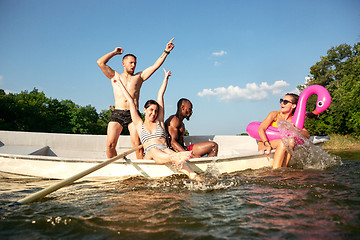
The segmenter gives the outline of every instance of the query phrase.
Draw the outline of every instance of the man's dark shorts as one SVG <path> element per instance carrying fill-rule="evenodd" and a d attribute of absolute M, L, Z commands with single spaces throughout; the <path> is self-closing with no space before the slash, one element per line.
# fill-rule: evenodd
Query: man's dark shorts
<path fill-rule="evenodd" d="M 126 126 L 132 122 L 130 111 L 131 110 L 122 110 L 116 109 L 112 111 L 111 114 L 109 122 L 118 122 L 120 125 L 125 126 Z M 139 111 L 137 111 L 140 117 L 141 117 L 141 115 Z"/>

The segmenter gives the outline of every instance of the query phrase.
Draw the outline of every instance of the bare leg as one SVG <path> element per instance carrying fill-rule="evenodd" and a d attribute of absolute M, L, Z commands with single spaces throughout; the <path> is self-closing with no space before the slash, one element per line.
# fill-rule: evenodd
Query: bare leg
<path fill-rule="evenodd" d="M 191 158 L 192 154 L 193 153 L 188 151 L 180 152 L 175 152 L 169 149 L 168 148 L 163 151 L 154 147 L 149 150 L 145 156 L 146 159 L 153 159 L 156 163 L 161 164 L 170 163 L 168 162 L 173 162 L 177 165 L 179 165 Z"/>
<path fill-rule="evenodd" d="M 193 171 L 187 162 L 185 162 L 182 164 L 182 168 L 179 170 L 182 174 L 183 173 L 189 177 L 189 179 L 200 181 L 204 181 L 203 180 L 198 174 Z"/>
<path fill-rule="evenodd" d="M 185 151 L 181 152 L 175 152 L 171 154 L 170 155 L 170 161 L 174 163 L 178 166 L 182 164 L 188 160 L 193 157 L 193 155 L 191 151 Z"/>
<path fill-rule="evenodd" d="M 285 158 L 283 162 L 282 167 L 287 167 L 288 163 L 290 162 L 291 156 L 289 152 L 287 151 L 285 155 Z M 289 140 L 289 146 L 290 144 L 289 148 L 291 148 L 293 150 L 295 146 L 295 138 L 294 140 L 293 138 Z"/>
<path fill-rule="evenodd" d="M 280 140 L 282 139 L 278 139 L 274 140 L 270 141 L 270 142 L 272 149 L 276 149 L 282 141 Z M 259 143 L 261 144 L 258 144 L 258 151 L 263 153 L 264 155 L 266 150 L 266 149 L 263 143 Z M 268 155 L 271 153 L 269 152 L 266 154 Z"/>
<path fill-rule="evenodd" d="M 193 149 L 192 149 L 194 157 L 200 157 L 206 154 L 209 157 L 217 156 L 218 150 L 218 144 L 214 142 L 210 141 L 206 142 L 203 142 L 194 144 Z"/>
<path fill-rule="evenodd" d="M 109 122 L 107 130 L 107 138 L 106 149 L 107 157 L 110 158 L 117 156 L 116 148 L 117 142 L 123 128 L 118 122 Z"/>
<path fill-rule="evenodd" d="M 284 162 L 286 163 L 285 159 L 285 155 L 288 154 L 286 150 L 287 150 L 284 144 L 281 142 L 277 147 L 274 155 L 273 164 L 273 169 L 279 168 L 282 167 L 282 166 Z"/>
<path fill-rule="evenodd" d="M 133 148 L 134 147 L 136 147 L 140 145 L 141 143 L 137 131 L 133 122 L 132 122 L 128 125 L 129 133 L 130 131 L 130 136 Z M 137 159 L 142 159 L 143 157 L 143 148 L 140 149 L 136 151 L 136 155 Z"/>
<path fill-rule="evenodd" d="M 285 157 L 285 161 L 284 159 L 283 163 L 281 167 L 287 167 L 288 164 L 291 158 L 291 157 L 290 153 L 286 152 Z"/>
<path fill-rule="evenodd" d="M 201 181 L 203 181 L 200 176 L 193 171 L 190 167 L 186 160 L 190 159 L 192 155 L 192 152 L 188 151 L 179 152 L 175 152 L 169 149 L 165 149 L 164 151 L 158 149 L 154 147 L 149 150 L 145 156 L 146 159 L 153 159 L 156 163 L 161 164 L 163 164 L 173 162 L 177 168 L 180 167 L 179 171 L 185 174 L 191 179 Z"/>

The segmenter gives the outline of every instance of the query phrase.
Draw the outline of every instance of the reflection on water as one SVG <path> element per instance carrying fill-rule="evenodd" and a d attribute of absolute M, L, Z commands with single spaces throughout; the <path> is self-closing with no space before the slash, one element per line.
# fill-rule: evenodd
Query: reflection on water
<path fill-rule="evenodd" d="M 281 239 L 285 238 L 296 239 L 358 239 L 360 235 L 360 158 L 351 158 L 347 154 L 335 153 L 342 156 L 343 164 L 322 170 L 316 169 L 296 169 L 291 168 L 274 170 L 268 169 L 248 170 L 231 174 L 225 174 L 212 178 L 210 174 L 204 177 L 208 180 L 204 183 L 194 182 L 182 176 L 174 176 L 158 179 L 147 179 L 143 177 L 134 177 L 123 180 L 83 180 L 55 192 L 38 202 L 10 207 L 9 204 L 56 182 L 55 180 L 21 178 L 15 179 L 0 178 L 1 189 L 0 232 L 2 239 L 17 239 L 23 237 L 30 239 L 194 239 L 261 239 L 268 238 Z"/>

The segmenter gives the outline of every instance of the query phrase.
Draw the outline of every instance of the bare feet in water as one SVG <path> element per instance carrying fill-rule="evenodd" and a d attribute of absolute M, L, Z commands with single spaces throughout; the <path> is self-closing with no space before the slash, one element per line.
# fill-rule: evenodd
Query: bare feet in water
<path fill-rule="evenodd" d="M 182 167 L 179 171 L 180 172 L 188 176 L 190 178 L 188 179 L 199 181 L 204 181 L 198 174 L 191 169 L 188 163 L 184 163 Z"/>
<path fill-rule="evenodd" d="M 194 173 L 191 173 L 187 176 L 189 176 L 189 179 L 198 181 L 203 182 L 204 180 L 204 179 L 200 177 L 197 173 L 193 172 Z"/>
<path fill-rule="evenodd" d="M 171 157 L 171 160 L 177 169 L 178 171 L 183 173 L 189 177 L 189 179 L 199 181 L 204 181 L 199 175 L 192 170 L 186 161 L 193 157 L 192 151 L 185 151 L 183 152 L 178 152 L 174 153 Z"/>

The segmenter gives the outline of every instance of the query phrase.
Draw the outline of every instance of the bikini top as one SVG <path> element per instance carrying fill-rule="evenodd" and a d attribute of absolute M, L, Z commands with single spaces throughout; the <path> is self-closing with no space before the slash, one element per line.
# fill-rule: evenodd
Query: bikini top
<path fill-rule="evenodd" d="M 161 138 L 166 139 L 166 133 L 164 129 L 162 128 L 158 122 L 156 122 L 157 124 L 157 128 L 155 132 L 155 133 L 152 134 L 147 131 L 144 126 L 144 124 L 142 125 L 142 129 L 140 135 L 140 140 L 142 144 L 143 144 L 153 139 Z"/>
<path fill-rule="evenodd" d="M 278 127 L 277 122 L 279 115 L 279 111 L 276 118 L 273 122 L 272 122 L 270 126 L 276 127 L 277 128 Z"/>

